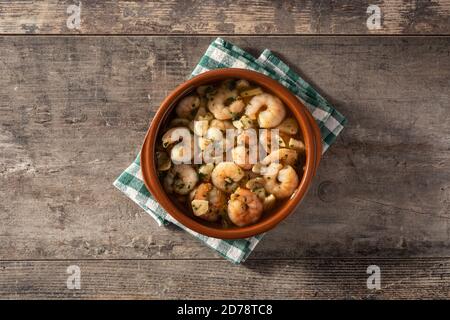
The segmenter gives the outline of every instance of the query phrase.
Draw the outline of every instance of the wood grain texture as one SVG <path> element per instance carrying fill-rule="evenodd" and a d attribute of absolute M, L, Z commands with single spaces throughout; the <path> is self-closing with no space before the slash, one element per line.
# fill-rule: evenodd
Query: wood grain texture
<path fill-rule="evenodd" d="M 73 261 L 36 261 L 0 262 L 0 298 L 57 299 L 271 299 L 337 299 L 450 299 L 450 259 L 431 259 L 313 259 L 266 261 L 252 261 L 243 266 L 234 266 L 224 261 L 198 260 L 183 260 Z M 367 267 L 372 264 L 379 265 L 381 273 L 381 290 L 367 290 Z M 68 290 L 66 284 L 68 275 L 66 271 L 69 265 L 79 265 L 81 273 L 81 290 Z"/>
<path fill-rule="evenodd" d="M 323 0 L 280 1 L 258 0 L 223 1 L 219 0 L 195 1 L 81 1 L 81 30 L 69 29 L 66 24 L 69 15 L 66 11 L 68 6 L 80 1 L 8 1 L 0 1 L 0 33 L 7 34 L 39 33 L 50 34 L 167 34 L 171 33 L 188 34 L 418 34 L 450 34 L 450 0 L 430 1 L 395 0 L 391 1 L 347 0 L 343 1 Z M 367 9 L 372 4 L 379 5 L 382 13 L 382 30 L 369 30 L 366 25 L 366 21 L 369 16 Z"/>
<path fill-rule="evenodd" d="M 112 186 L 112 182 L 137 154 L 152 115 L 165 95 L 188 75 L 212 38 L 159 37 L 36 37 L 0 37 L 0 199 L 0 259 L 136 259 L 195 259 L 200 258 L 221 259 L 203 245 L 175 227 L 159 228 L 151 218 Z M 265 237 L 251 258 L 349 257 L 450 256 L 450 128 L 447 121 L 450 117 L 448 85 L 450 80 L 449 38 L 415 38 L 305 37 L 289 38 L 267 37 L 227 37 L 234 43 L 256 54 L 264 48 L 279 49 L 283 58 L 319 89 L 350 121 L 339 139 L 325 155 L 309 194 L 295 213 Z"/>

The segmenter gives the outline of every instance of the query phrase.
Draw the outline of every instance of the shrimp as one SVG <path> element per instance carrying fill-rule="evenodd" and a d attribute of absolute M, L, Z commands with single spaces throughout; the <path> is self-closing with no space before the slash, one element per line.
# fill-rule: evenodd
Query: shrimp
<path fill-rule="evenodd" d="M 266 196 L 263 201 L 263 205 L 264 211 L 266 211 L 270 210 L 275 206 L 276 202 L 276 198 L 273 194 L 269 194 L 271 195 Z"/>
<path fill-rule="evenodd" d="M 224 85 L 221 85 L 217 90 L 215 94 L 210 98 L 209 98 L 207 106 L 210 111 L 214 115 L 216 119 L 220 120 L 224 120 L 231 119 L 237 114 L 241 113 L 245 106 L 244 102 L 238 97 L 238 93 L 236 89 L 231 90 Z"/>
<path fill-rule="evenodd" d="M 202 137 L 198 137 L 198 146 L 202 151 L 205 162 L 211 162 L 207 159 L 215 158 L 219 161 L 223 161 L 223 152 L 227 151 L 234 147 L 235 136 L 233 131 L 227 131 L 225 135 L 221 130 L 215 127 L 210 127 Z"/>
<path fill-rule="evenodd" d="M 196 95 L 189 95 L 191 96 L 187 96 L 180 100 L 175 110 L 176 114 L 181 118 L 185 118 L 192 119 L 196 114 L 197 110 L 200 106 L 200 98 Z"/>
<path fill-rule="evenodd" d="M 264 186 L 265 190 L 269 193 L 274 195 L 278 199 L 286 198 L 292 195 L 298 186 L 299 182 L 298 176 L 294 168 L 289 165 L 284 166 L 278 163 L 273 163 L 269 165 L 269 169 L 264 176 L 266 182 Z"/>
<path fill-rule="evenodd" d="M 214 119 L 214 117 L 212 113 L 208 112 L 204 106 L 200 106 L 194 118 L 194 120 L 198 120 L 196 121 L 203 120 L 207 120 L 208 122 Z"/>
<path fill-rule="evenodd" d="M 170 152 L 170 156 L 173 162 L 177 164 L 182 163 L 187 163 L 191 161 L 193 157 L 194 153 L 194 138 L 188 128 L 182 127 L 176 127 L 170 129 L 163 135 L 162 140 L 164 149 L 169 147 L 169 146 L 173 145 Z"/>
<path fill-rule="evenodd" d="M 226 192 L 233 192 L 238 187 L 238 183 L 245 175 L 242 169 L 233 162 L 222 162 L 218 164 L 213 170 L 211 174 L 212 183 L 219 189 Z"/>
<path fill-rule="evenodd" d="M 193 190 L 196 185 L 198 181 L 198 177 L 197 173 L 193 167 L 189 165 L 185 164 L 180 164 L 172 167 L 165 177 L 163 183 L 164 188 L 167 192 L 171 193 L 175 192 L 181 195 L 186 195 Z"/>
<path fill-rule="evenodd" d="M 198 121 L 194 121 L 194 125 L 193 126 L 194 130 L 193 130 L 196 135 L 201 137 L 205 135 L 207 132 L 209 126 L 209 122 L 206 120 L 196 120 Z"/>
<path fill-rule="evenodd" d="M 188 119 L 180 118 L 175 118 L 169 122 L 169 128 L 178 127 L 185 127 L 189 128 L 190 126 L 190 121 Z"/>
<path fill-rule="evenodd" d="M 221 150 L 223 150 L 224 142 L 224 137 L 222 131 L 216 128 L 209 128 L 202 137 L 199 137 L 199 146 L 201 150 L 206 150 L 209 146 L 213 146 L 215 148 L 221 148 Z"/>
<path fill-rule="evenodd" d="M 250 170 L 257 161 L 257 156 L 251 157 L 249 153 L 249 149 L 246 146 L 242 145 L 238 145 L 238 146 L 232 149 L 232 158 L 234 162 L 235 163 L 240 167 L 245 170 Z"/>
<path fill-rule="evenodd" d="M 286 143 L 285 140 L 276 129 L 263 129 L 259 131 L 259 138 L 260 138 L 259 142 L 263 149 L 268 153 L 279 148 L 280 147 L 286 147 Z"/>
<path fill-rule="evenodd" d="M 250 87 L 250 83 L 246 80 L 245 79 L 241 79 L 236 82 L 236 87 L 237 89 L 242 91 L 243 90 Z"/>
<path fill-rule="evenodd" d="M 255 126 L 255 121 L 251 119 L 248 116 L 244 115 L 239 118 L 239 119 L 232 122 L 233 126 L 238 129 L 241 130 L 243 130 L 256 127 Z"/>
<path fill-rule="evenodd" d="M 295 150 L 286 148 L 281 148 L 272 152 L 261 161 L 261 164 L 266 166 L 272 163 L 280 163 L 293 166 L 297 162 L 298 156 L 297 152 Z"/>
<path fill-rule="evenodd" d="M 193 195 L 193 199 L 191 203 L 192 208 L 195 215 L 205 220 L 210 221 L 216 221 L 219 219 L 221 212 L 225 212 L 226 204 L 226 197 L 224 193 L 215 187 L 210 183 L 202 183 L 195 190 Z"/>
<path fill-rule="evenodd" d="M 202 164 L 198 169 L 198 173 L 200 180 L 205 181 L 210 181 L 211 177 L 211 174 L 214 168 L 214 164 L 212 163 Z"/>
<path fill-rule="evenodd" d="M 256 147 L 258 143 L 258 140 L 256 130 L 252 129 L 248 129 L 243 131 L 237 136 L 237 144 L 240 145 L 251 145 Z"/>
<path fill-rule="evenodd" d="M 305 151 L 305 147 L 304 143 L 300 140 L 295 140 L 297 139 L 290 138 L 288 145 L 290 149 L 291 148 L 294 149 L 300 152 L 304 152 Z"/>
<path fill-rule="evenodd" d="M 228 129 L 234 129 L 234 127 L 231 121 L 227 120 L 221 120 L 213 119 L 212 121 L 211 119 L 210 127 L 219 129 L 220 130 L 224 132 Z"/>
<path fill-rule="evenodd" d="M 233 223 L 238 226 L 241 227 L 252 224 L 258 221 L 261 217 L 263 210 L 263 205 L 261 201 L 257 195 L 249 190 L 244 188 L 238 188 L 231 196 L 228 205 L 228 216 Z"/>
<path fill-rule="evenodd" d="M 156 154 L 157 165 L 157 169 L 160 171 L 166 171 L 170 169 L 172 164 L 169 157 L 166 152 L 162 151 L 157 151 Z"/>
<path fill-rule="evenodd" d="M 251 190 L 256 189 L 263 187 L 264 187 L 265 181 L 266 180 L 262 177 L 258 176 L 256 177 L 251 179 L 247 181 L 246 186 L 245 184 L 246 188 L 247 188 Z"/>
<path fill-rule="evenodd" d="M 286 115 L 286 111 L 282 101 L 278 98 L 272 95 L 267 93 L 263 93 L 253 97 L 249 103 L 246 107 L 245 114 L 255 121 L 257 119 L 258 123 L 261 128 L 271 128 L 275 127 L 281 123 Z"/>
<path fill-rule="evenodd" d="M 258 162 L 259 155 L 258 152 L 258 143 L 257 134 L 254 129 L 248 129 L 241 132 L 237 137 L 237 146 L 232 151 L 232 160 L 242 168 L 246 170 L 250 170 L 254 164 Z"/>

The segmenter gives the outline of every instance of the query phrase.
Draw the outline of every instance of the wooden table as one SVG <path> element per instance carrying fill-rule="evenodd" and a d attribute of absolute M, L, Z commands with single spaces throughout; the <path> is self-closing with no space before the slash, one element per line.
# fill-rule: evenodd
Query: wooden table
<path fill-rule="evenodd" d="M 285 1 L 208 1 L 142 3 L 137 1 L 82 1 L 80 29 L 69 29 L 67 8 L 79 1 L 0 1 L 0 242 L 0 298 L 165 298 L 450 298 L 450 37 L 450 1 Z M 255 54 L 268 47 L 280 55 L 348 117 L 349 123 L 338 140 L 325 155 L 312 188 L 297 212 L 266 236 L 245 264 L 234 266 L 176 227 L 158 227 L 154 220 L 111 185 L 115 178 L 136 156 L 153 113 L 167 93 L 187 77 L 210 42 L 218 35 Z M 371 30 L 366 25 L 368 4 L 378 4 L 382 14 L 382 28 Z M 78 265 L 81 272 L 81 290 L 70 290 L 66 285 L 68 266 Z M 371 290 L 366 286 L 368 265 L 380 266 L 381 290 Z"/>

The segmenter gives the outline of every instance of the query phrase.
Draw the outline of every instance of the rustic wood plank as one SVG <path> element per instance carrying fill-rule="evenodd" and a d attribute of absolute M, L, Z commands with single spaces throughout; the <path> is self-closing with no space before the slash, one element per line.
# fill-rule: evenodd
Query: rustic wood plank
<path fill-rule="evenodd" d="M 256 0 L 226 1 L 217 0 L 199 1 L 151 1 L 147 2 L 137 1 L 81 1 L 81 24 L 79 29 L 69 29 L 66 23 L 69 16 L 67 9 L 69 5 L 78 4 L 80 1 L 0 1 L 0 33 L 7 34 L 39 33 L 50 34 L 167 34 L 171 33 L 188 34 L 372 34 L 450 34 L 450 0 L 430 1 L 388 1 L 350 0 L 342 1 L 322 0 L 282 1 Z M 382 28 L 378 30 L 368 30 L 366 23 L 369 16 L 367 12 L 368 5 L 378 5 L 382 13 Z"/>
<path fill-rule="evenodd" d="M 44 299 L 420 299 L 450 299 L 450 259 L 431 259 L 312 259 L 272 261 L 268 260 L 252 261 L 243 266 L 234 266 L 224 261 L 196 260 L 124 260 L 108 261 L 34 261 L 0 262 L 0 298 Z M 374 264 L 380 267 L 381 275 L 381 290 L 368 290 L 367 285 L 367 267 Z M 80 290 L 67 289 L 67 268 L 71 265 L 77 265 L 80 269 Z"/>
<path fill-rule="evenodd" d="M 114 188 L 112 182 L 137 154 L 152 115 L 165 95 L 188 75 L 212 38 L 160 37 L 2 37 L 0 43 L 0 201 L 0 259 L 135 258 L 219 258 L 187 234 L 174 228 L 160 228 L 139 208 Z M 312 256 L 450 256 L 450 129 L 446 120 L 450 118 L 448 84 L 450 79 L 449 38 L 418 38 L 300 37 L 296 38 L 264 37 L 228 37 L 232 41 L 256 54 L 266 47 L 278 49 L 288 63 L 299 66 L 300 73 L 313 82 L 350 120 L 340 140 L 327 152 L 310 192 L 296 213 L 267 235 L 251 257 L 257 258 L 292 258 Z"/>

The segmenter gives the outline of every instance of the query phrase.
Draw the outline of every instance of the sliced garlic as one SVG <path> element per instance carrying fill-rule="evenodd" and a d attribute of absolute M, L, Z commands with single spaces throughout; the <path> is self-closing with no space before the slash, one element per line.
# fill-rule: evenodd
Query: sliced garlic
<path fill-rule="evenodd" d="M 214 168 L 214 164 L 213 163 L 209 163 L 207 164 L 201 165 L 198 170 L 198 172 L 200 180 L 205 181 L 209 181 L 211 178 L 211 174 Z"/>
<path fill-rule="evenodd" d="M 297 134 L 299 127 L 298 129 L 298 124 L 296 120 L 293 118 L 286 118 L 284 121 L 275 128 L 279 130 L 279 131 L 286 134 L 293 135 Z"/>
<path fill-rule="evenodd" d="M 273 208 L 276 202 L 276 197 L 272 194 L 268 195 L 270 196 L 265 197 L 265 198 L 263 202 L 263 210 L 269 210 Z"/>
<path fill-rule="evenodd" d="M 204 214 L 208 213 L 209 208 L 209 204 L 207 200 L 192 200 L 191 204 L 193 211 L 194 215 L 199 216 L 206 215 Z"/>
<path fill-rule="evenodd" d="M 303 151 L 305 150 L 305 146 L 303 142 L 302 141 L 291 138 L 288 145 L 290 149 L 291 148 L 299 151 Z"/>
<path fill-rule="evenodd" d="M 247 116 L 245 115 L 244 115 L 237 120 L 233 121 L 233 125 L 238 129 L 246 129 L 253 128 L 255 125 L 255 121 L 254 121 Z"/>
<path fill-rule="evenodd" d="M 194 133 L 199 136 L 204 136 L 206 133 L 208 129 L 208 124 L 210 123 L 206 120 L 196 120 L 198 121 L 194 121 Z"/>
<path fill-rule="evenodd" d="M 265 181 L 263 177 L 258 177 L 251 179 L 247 181 L 246 186 L 247 189 L 251 190 L 263 187 L 265 183 Z"/>
<path fill-rule="evenodd" d="M 251 191 L 257 195 L 259 197 L 261 201 L 265 201 L 266 196 L 266 192 L 264 188 L 262 187 L 260 188 L 252 189 Z"/>
<path fill-rule="evenodd" d="M 262 89 L 258 87 L 258 88 L 249 89 L 242 92 L 241 93 L 240 95 L 243 97 L 249 97 L 259 95 L 264 93 Z"/>

